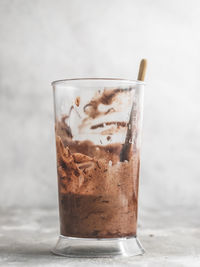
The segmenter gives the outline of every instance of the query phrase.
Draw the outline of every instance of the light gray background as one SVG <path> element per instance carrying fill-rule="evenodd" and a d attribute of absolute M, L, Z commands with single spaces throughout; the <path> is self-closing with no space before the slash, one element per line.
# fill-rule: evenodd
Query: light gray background
<path fill-rule="evenodd" d="M 53 207 L 57 205 L 57 186 L 54 136 L 52 91 L 50 83 L 54 79 L 77 77 L 111 77 L 136 78 L 140 59 L 144 57 L 148 59 L 147 86 L 145 92 L 143 137 L 140 190 L 140 207 L 160 208 L 175 205 L 182 207 L 194 205 L 200 201 L 199 192 L 200 166 L 199 162 L 200 132 L 199 116 L 200 112 L 200 81 L 199 77 L 200 67 L 199 49 L 200 45 L 200 2 L 193 0 L 138 0 L 134 1 L 128 0 L 100 0 L 58 0 L 0 0 L 0 142 L 1 146 L 0 159 L 0 206 Z"/>

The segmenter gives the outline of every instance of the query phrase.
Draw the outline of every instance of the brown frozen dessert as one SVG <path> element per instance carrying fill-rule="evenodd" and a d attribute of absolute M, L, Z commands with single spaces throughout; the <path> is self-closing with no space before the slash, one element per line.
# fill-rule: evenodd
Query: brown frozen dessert
<path fill-rule="evenodd" d="M 120 121 L 112 121 L 98 124 L 94 124 L 90 127 L 91 131 L 97 129 L 101 129 L 101 133 L 105 134 L 108 141 L 112 138 L 112 133 L 121 131 L 125 133 L 125 143 L 115 142 L 104 145 L 95 143 L 88 140 L 74 140 L 72 131 L 68 124 L 69 114 L 56 121 L 56 134 L 57 162 L 59 193 L 59 205 L 60 211 L 61 233 L 63 236 L 74 237 L 97 238 L 115 238 L 136 235 L 137 213 L 138 186 L 139 166 L 139 154 L 134 143 L 128 141 L 136 130 L 132 125 L 131 118 L 128 122 Z M 91 100 L 83 109 L 88 116 L 82 123 L 87 124 L 89 120 L 98 118 L 114 111 L 113 107 L 103 112 L 98 109 L 99 104 L 110 105 L 114 100 L 116 95 L 121 92 L 119 88 L 114 90 L 105 90 L 102 95 Z M 75 103 L 78 107 L 80 103 L 80 98 L 77 98 Z M 111 128 L 105 130 L 106 125 Z"/>

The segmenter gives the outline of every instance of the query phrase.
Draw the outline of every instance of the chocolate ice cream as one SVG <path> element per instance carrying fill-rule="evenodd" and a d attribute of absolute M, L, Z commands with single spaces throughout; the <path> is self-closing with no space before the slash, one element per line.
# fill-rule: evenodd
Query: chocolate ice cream
<path fill-rule="evenodd" d="M 137 133 L 137 128 L 133 124 L 131 118 L 127 121 L 109 121 L 101 122 L 100 118 L 110 113 L 115 113 L 117 108 L 109 106 L 114 102 L 117 95 L 125 92 L 120 89 L 109 89 L 100 94 L 92 99 L 88 104 L 83 107 L 83 111 L 86 115 L 79 126 L 80 131 L 86 125 L 92 131 L 99 130 L 100 134 L 106 136 L 107 144 L 97 144 L 89 140 L 76 140 L 74 136 L 68 120 L 72 111 L 81 104 L 81 100 L 78 96 L 75 101 L 76 107 L 72 106 L 69 113 L 56 121 L 56 133 L 57 163 L 59 192 L 59 201 L 61 228 L 61 235 L 71 237 L 104 238 L 112 238 L 132 236 L 136 236 L 137 212 L 138 186 L 139 170 L 139 153 L 134 142 L 130 141 L 133 135 Z M 124 143 L 120 142 L 111 142 L 115 133 L 124 135 Z M 104 112 L 99 109 L 100 103 L 109 107 Z M 131 93 L 131 88 L 127 88 L 127 92 Z M 131 117 L 134 110 L 133 105 L 131 111 Z"/>

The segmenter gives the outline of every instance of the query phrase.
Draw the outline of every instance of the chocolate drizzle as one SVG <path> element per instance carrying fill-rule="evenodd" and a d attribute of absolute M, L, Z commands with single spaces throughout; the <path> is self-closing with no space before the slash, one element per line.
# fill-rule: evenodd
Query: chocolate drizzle
<path fill-rule="evenodd" d="M 83 119 L 81 128 L 87 120 L 92 118 L 93 119 L 100 116 L 104 116 L 108 114 L 109 113 L 117 111 L 112 107 L 110 108 L 106 111 L 100 111 L 98 108 L 100 104 L 108 105 L 112 104 L 115 99 L 115 98 L 119 93 L 123 93 L 129 91 L 130 91 L 134 88 L 129 88 L 123 89 L 118 88 L 114 89 L 104 89 L 104 90 L 101 95 L 95 97 L 87 104 L 83 107 L 83 111 L 89 116 L 87 118 Z M 129 122 L 128 123 L 124 121 L 113 121 L 101 123 L 94 125 L 93 125 L 89 128 L 92 130 L 105 127 L 105 126 L 114 125 L 118 128 L 121 127 L 127 127 L 125 142 L 122 146 L 122 148 L 120 154 L 120 162 L 129 161 L 131 157 L 133 146 L 132 141 L 134 128 L 133 130 L 133 126 L 134 104 L 133 102 L 130 114 Z M 71 105 L 68 115 L 62 117 L 61 122 L 61 130 L 66 133 L 66 134 L 71 140 L 73 137 L 72 132 L 70 126 L 68 125 L 66 120 L 68 120 L 70 116 L 73 109 L 78 113 L 75 107 Z M 80 102 L 80 97 L 77 97 L 75 102 L 78 107 Z M 107 140 L 110 140 L 110 137 L 108 137 Z M 102 92 L 100 91 L 99 91 L 99 95 Z"/>
<path fill-rule="evenodd" d="M 130 91 L 134 88 L 129 87 L 131 88 L 121 89 L 122 88 L 113 89 L 104 89 L 103 94 L 94 98 L 87 104 L 83 107 L 84 112 L 91 118 L 93 118 L 93 119 L 101 115 L 105 115 L 112 112 L 114 112 L 116 111 L 112 108 L 109 109 L 105 112 L 103 112 L 99 111 L 98 107 L 100 104 L 107 105 L 111 105 L 114 100 L 116 96 L 120 93 L 124 93 L 128 91 Z"/>
<path fill-rule="evenodd" d="M 66 135 L 70 138 L 72 139 L 73 137 L 72 132 L 70 126 L 64 121 L 69 118 L 70 115 L 65 115 L 67 116 L 63 116 L 61 120 L 60 127 L 63 132 L 66 132 Z"/>
<path fill-rule="evenodd" d="M 94 129 L 106 127 L 104 126 L 107 125 L 105 126 L 109 125 L 117 125 L 117 127 L 121 127 L 119 126 L 124 127 L 128 126 L 127 125 L 127 123 L 122 121 L 123 122 L 118 122 L 114 121 L 112 122 L 108 122 L 102 123 L 95 125 L 91 126 L 90 129 Z"/>

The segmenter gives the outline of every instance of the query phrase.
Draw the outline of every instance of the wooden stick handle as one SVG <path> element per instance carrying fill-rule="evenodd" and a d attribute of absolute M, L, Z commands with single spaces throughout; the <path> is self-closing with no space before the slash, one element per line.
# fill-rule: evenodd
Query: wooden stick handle
<path fill-rule="evenodd" d="M 138 76 L 138 80 L 140 81 L 144 81 L 145 77 L 147 64 L 147 60 L 146 59 L 142 59 L 140 63 L 140 66 Z"/>
<path fill-rule="evenodd" d="M 130 142 L 130 139 L 132 139 L 133 123 L 133 118 L 134 106 L 134 102 L 131 109 L 130 117 L 129 120 L 128 125 L 125 142 L 122 147 L 120 154 L 120 161 L 122 162 L 126 160 L 128 160 L 129 161 L 131 156 L 130 156 L 132 152 L 131 150 L 133 146 Z M 138 76 L 138 80 L 143 81 L 144 81 L 146 71 L 147 61 L 146 59 L 142 59 L 140 63 L 140 66 Z"/>

